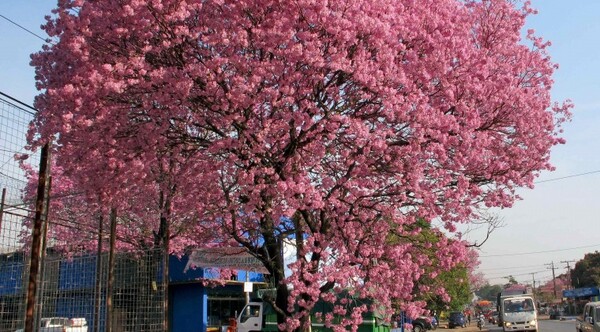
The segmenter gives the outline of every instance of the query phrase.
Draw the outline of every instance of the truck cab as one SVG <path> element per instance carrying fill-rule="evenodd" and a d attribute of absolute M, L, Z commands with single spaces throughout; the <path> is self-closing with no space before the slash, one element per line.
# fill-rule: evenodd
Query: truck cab
<path fill-rule="evenodd" d="M 237 332 L 254 332 L 263 331 L 265 327 L 265 307 L 263 302 L 249 302 L 241 311 L 236 318 L 236 322 Z"/>
<path fill-rule="evenodd" d="M 520 296 L 509 296 L 501 298 L 500 308 L 500 312 L 503 330 L 506 332 L 511 331 L 537 331 L 538 328 L 537 315 L 533 297 L 526 295 L 522 295 Z"/>

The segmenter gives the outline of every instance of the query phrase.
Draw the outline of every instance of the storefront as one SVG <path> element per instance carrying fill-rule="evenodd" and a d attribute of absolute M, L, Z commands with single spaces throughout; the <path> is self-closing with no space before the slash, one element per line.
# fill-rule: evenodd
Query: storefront
<path fill-rule="evenodd" d="M 199 331 L 218 332 L 223 330 L 230 324 L 230 319 L 240 312 L 246 303 L 246 294 L 244 290 L 244 284 L 250 282 L 254 291 L 266 287 L 263 271 L 259 272 L 248 272 L 242 269 L 260 270 L 260 266 L 253 266 L 254 262 L 247 257 L 239 257 L 229 256 L 221 260 L 214 259 L 206 260 L 210 255 L 203 253 L 194 252 L 179 258 L 171 257 L 170 264 L 170 287 L 169 285 L 171 331 L 176 332 Z M 224 285 L 212 287 L 203 285 L 201 280 L 214 279 L 220 278 L 213 268 L 203 267 L 208 264 L 218 267 L 238 270 L 233 280 L 227 280 Z"/>
<path fill-rule="evenodd" d="M 600 289 L 597 287 L 586 287 L 584 288 L 578 288 L 570 290 L 563 290 L 563 298 L 566 300 L 564 309 L 567 315 L 578 315 L 582 313 L 583 307 L 585 304 L 591 301 L 600 301 Z"/>

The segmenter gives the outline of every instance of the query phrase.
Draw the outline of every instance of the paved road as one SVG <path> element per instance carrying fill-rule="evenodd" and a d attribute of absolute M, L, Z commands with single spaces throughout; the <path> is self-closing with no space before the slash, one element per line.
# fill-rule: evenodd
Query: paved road
<path fill-rule="evenodd" d="M 576 332 L 575 325 L 575 320 L 567 320 L 563 321 L 557 320 L 544 320 L 546 321 L 541 321 L 540 326 L 540 332 L 560 332 L 564 331 L 569 332 Z"/>
<path fill-rule="evenodd" d="M 540 320 L 538 332 L 575 332 L 575 320 Z M 471 325 L 464 328 L 457 328 L 449 330 L 442 324 L 439 329 L 434 332 L 442 332 L 438 330 L 447 330 L 444 332 L 479 332 L 477 326 L 472 321 Z M 501 332 L 502 328 L 495 325 L 490 324 L 486 324 L 482 332 Z"/>

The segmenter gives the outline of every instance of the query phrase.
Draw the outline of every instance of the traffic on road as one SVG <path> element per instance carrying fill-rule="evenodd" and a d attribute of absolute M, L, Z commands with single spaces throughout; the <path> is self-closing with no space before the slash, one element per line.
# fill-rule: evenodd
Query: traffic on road
<path fill-rule="evenodd" d="M 538 327 L 538 332 L 576 332 L 576 319 L 570 319 L 560 320 L 540 319 Z M 452 328 L 453 332 L 475 332 L 480 330 L 475 322 L 471 322 L 471 324 L 464 327 L 460 327 Z M 496 324 L 492 324 L 488 322 L 483 327 L 481 331 L 488 332 L 500 332 L 504 330 L 500 327 Z M 441 329 L 448 329 L 448 325 L 443 323 L 438 327 Z"/>

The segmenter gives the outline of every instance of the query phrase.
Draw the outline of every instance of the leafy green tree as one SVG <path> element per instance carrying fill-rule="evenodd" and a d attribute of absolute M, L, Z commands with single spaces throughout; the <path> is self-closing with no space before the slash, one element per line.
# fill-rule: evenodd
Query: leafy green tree
<path fill-rule="evenodd" d="M 503 288 L 502 285 L 491 285 L 488 283 L 476 291 L 476 295 L 482 299 L 490 301 L 496 301 L 497 297 L 497 294 L 501 292 Z"/>
<path fill-rule="evenodd" d="M 418 227 L 419 232 L 415 232 L 409 237 L 402 237 L 392 233 L 388 236 L 389 243 L 405 242 L 409 242 L 415 245 L 421 246 L 427 255 L 434 263 L 425 268 L 421 276 L 415 283 L 413 291 L 415 301 L 423 301 L 427 303 L 426 309 L 440 312 L 448 308 L 452 310 L 459 310 L 469 303 L 471 298 L 469 271 L 469 262 L 465 261 L 456 261 L 454 266 L 448 270 L 436 269 L 436 263 L 435 246 L 429 245 L 443 240 L 454 241 L 446 238 L 444 234 L 438 230 L 431 227 L 430 223 L 423 219 L 420 219 L 410 226 L 414 232 Z"/>
<path fill-rule="evenodd" d="M 508 283 L 504 286 L 507 287 L 513 285 L 517 285 L 518 283 L 518 282 L 512 275 L 508 275 L 510 276 L 504 278 L 508 279 Z"/>
<path fill-rule="evenodd" d="M 583 287 L 591 287 L 600 285 L 600 252 L 596 251 L 593 253 L 589 253 L 585 255 L 583 259 L 577 262 L 574 268 L 571 272 L 571 285 L 576 288 Z"/>
<path fill-rule="evenodd" d="M 428 304 L 428 308 L 439 311 L 448 308 L 451 310 L 460 310 L 466 306 L 471 300 L 471 292 L 469 282 L 468 269 L 463 264 L 448 271 L 442 272 L 435 280 L 431 280 L 432 283 L 443 286 L 450 298 L 449 302 L 447 301 L 441 296 L 434 294 L 426 294 L 424 299 Z"/>

